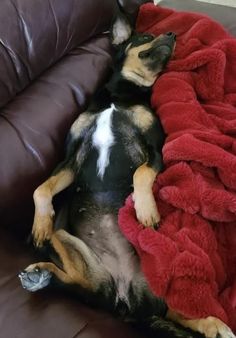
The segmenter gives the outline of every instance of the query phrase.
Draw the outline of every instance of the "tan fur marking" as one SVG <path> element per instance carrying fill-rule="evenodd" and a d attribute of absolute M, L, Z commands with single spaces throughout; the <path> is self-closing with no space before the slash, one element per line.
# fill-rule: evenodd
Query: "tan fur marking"
<path fill-rule="evenodd" d="M 86 128 L 90 126 L 95 119 L 97 115 L 98 114 L 92 114 L 88 112 L 84 112 L 75 120 L 71 127 L 70 132 L 73 138 L 78 138 L 81 134 L 82 131 Z"/>
<path fill-rule="evenodd" d="M 148 50 L 157 39 L 156 39 L 149 43 L 147 43 L 137 47 L 133 47 L 127 50 L 127 55 L 121 72 L 124 77 L 129 80 L 140 86 L 152 86 L 156 79 L 157 75 L 157 71 L 153 71 L 149 70 L 145 64 L 144 60 L 140 59 L 138 54 L 142 51 Z"/>
<path fill-rule="evenodd" d="M 144 106 L 140 105 L 135 105 L 131 107 L 130 106 L 129 111 L 132 113 L 130 114 L 129 114 L 132 119 L 134 123 L 142 132 L 146 132 L 151 126 L 154 120 L 154 118 L 152 114 L 148 108 Z"/>
<path fill-rule="evenodd" d="M 88 279 L 88 275 L 93 286 L 94 290 L 99 286 L 102 280 L 106 279 L 106 272 L 99 262 L 96 257 L 88 246 L 80 239 L 70 234 L 66 231 L 60 228 L 55 234 L 56 238 L 62 243 L 67 252 L 70 259 L 73 263 L 74 267 L 77 271 L 84 271 L 84 276 L 85 274 Z M 83 263 L 81 266 L 81 262 Z M 66 265 L 66 261 L 65 262 Z"/>
<path fill-rule="evenodd" d="M 71 169 L 65 169 L 60 171 L 56 176 L 52 176 L 36 189 L 33 196 L 34 200 L 35 208 L 35 212 L 33 225 L 32 232 L 36 246 L 41 246 L 44 240 L 49 240 L 52 234 L 53 224 L 54 208 L 53 210 L 52 200 L 55 195 L 60 192 L 66 188 L 72 183 L 74 179 L 74 175 Z"/>
<path fill-rule="evenodd" d="M 74 247 L 72 243 L 67 243 L 70 245 L 65 246 L 65 243 L 62 242 L 62 238 L 66 240 L 66 235 L 63 236 L 63 233 L 66 234 L 66 232 L 62 230 L 57 231 L 59 232 L 54 233 L 52 237 L 51 242 L 55 250 L 59 256 L 62 262 L 64 270 L 69 277 L 71 282 L 78 284 L 84 288 L 89 289 L 93 288 L 91 284 L 86 277 L 86 265 L 83 258 L 78 249 Z"/>
<path fill-rule="evenodd" d="M 227 325 L 217 318 L 210 316 L 206 318 L 196 319 L 185 319 L 184 317 L 169 309 L 167 313 L 167 318 L 187 328 L 189 328 L 195 331 L 205 335 L 208 338 L 216 338 L 218 334 L 222 337 L 227 338 L 235 338 L 235 336 Z"/>
<path fill-rule="evenodd" d="M 145 226 L 152 226 L 160 222 L 160 216 L 158 212 L 155 200 L 153 194 L 152 189 L 157 173 L 153 168 L 147 166 L 146 162 L 135 171 L 133 179 L 134 191 L 133 196 L 137 219 Z"/>
<path fill-rule="evenodd" d="M 48 262 L 41 262 L 33 264 L 32 264 L 28 266 L 28 267 L 24 270 L 28 272 L 32 271 L 37 268 L 44 269 L 45 269 L 54 274 L 55 274 L 58 279 L 64 283 L 68 284 L 72 284 L 73 281 L 72 281 L 70 276 L 66 274 L 63 270 L 59 269 L 54 263 Z"/>
<path fill-rule="evenodd" d="M 60 259 L 62 264 L 62 268 L 60 268 L 51 262 L 41 262 L 29 265 L 26 269 L 27 272 L 31 271 L 37 268 L 45 269 L 54 274 L 55 274 L 58 279 L 64 283 L 69 284 L 78 284 L 83 288 L 89 290 L 94 290 L 96 287 L 96 281 L 93 280 L 93 276 L 90 275 L 89 266 L 83 257 L 85 244 L 79 239 L 71 235 L 66 231 L 61 229 L 53 233 L 51 237 L 51 244 L 54 249 L 58 255 Z M 88 248 L 87 256 L 91 254 Z M 83 243 L 83 244 L 80 248 L 80 244 Z"/>

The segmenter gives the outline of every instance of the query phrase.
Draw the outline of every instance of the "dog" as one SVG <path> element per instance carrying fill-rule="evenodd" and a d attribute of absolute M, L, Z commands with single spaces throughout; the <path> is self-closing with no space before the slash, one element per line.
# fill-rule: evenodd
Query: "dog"
<path fill-rule="evenodd" d="M 131 245 L 120 232 L 117 219 L 118 211 L 128 195 L 132 192 L 137 219 L 146 227 L 158 227 L 160 216 L 154 198 L 152 190 L 153 183 L 163 166 L 161 153 L 165 137 L 160 121 L 151 110 L 150 103 L 151 88 L 173 54 L 176 37 L 172 31 L 157 37 L 150 34 L 135 33 L 124 15 L 119 15 L 111 27 L 111 38 L 116 50 L 115 55 L 114 69 L 110 79 L 95 95 L 87 111 L 81 114 L 71 127 L 68 138 L 65 160 L 56 168 L 51 177 L 36 189 L 34 193 L 35 213 L 32 234 L 37 247 L 48 246 L 50 253 L 50 261 L 33 264 L 27 267 L 19 276 L 23 287 L 32 292 L 43 288 L 54 282 L 60 283 L 78 293 L 80 297 L 91 304 L 103 306 L 128 320 L 144 323 L 156 331 L 163 329 L 178 337 L 190 337 L 194 334 L 178 328 L 172 322 L 178 323 L 185 327 L 201 333 L 210 338 L 214 338 L 219 335 L 225 338 L 235 337 L 229 328 L 219 319 L 212 317 L 188 320 L 168 308 L 164 300 L 155 296 L 150 289 L 141 270 L 138 256 Z M 65 204 L 54 221 L 54 208 L 52 202 L 53 197 L 65 189 L 69 192 Z"/>

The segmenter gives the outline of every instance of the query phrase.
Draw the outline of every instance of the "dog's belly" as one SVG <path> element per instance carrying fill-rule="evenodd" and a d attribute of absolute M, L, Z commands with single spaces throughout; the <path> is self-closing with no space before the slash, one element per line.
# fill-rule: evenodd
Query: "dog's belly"
<path fill-rule="evenodd" d="M 111 203 L 111 193 L 107 192 L 96 193 L 96 196 L 79 194 L 73 202 L 73 206 L 71 212 L 71 219 L 74 219 L 71 231 L 82 240 L 86 243 L 89 248 L 94 252 L 99 259 L 100 263 L 109 273 L 112 277 L 116 286 L 117 294 L 117 301 L 122 300 L 128 303 L 128 294 L 130 286 L 135 277 L 141 274 L 139 259 L 134 249 L 120 231 L 117 219 L 117 213 L 120 206 L 119 199 L 123 199 L 123 196 L 116 197 L 114 203 Z M 106 205 L 106 197 L 110 201 Z"/>

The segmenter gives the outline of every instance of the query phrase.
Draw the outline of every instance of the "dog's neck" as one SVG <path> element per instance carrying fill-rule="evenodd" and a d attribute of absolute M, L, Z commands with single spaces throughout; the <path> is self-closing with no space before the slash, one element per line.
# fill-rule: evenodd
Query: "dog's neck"
<path fill-rule="evenodd" d="M 129 107 L 135 105 L 144 105 L 150 108 L 151 87 L 139 86 L 127 80 L 118 72 L 114 72 L 107 84 L 96 92 L 88 108 L 88 111 L 96 113 L 107 108 L 111 106 L 112 103 L 119 105 L 117 106 Z"/>
<path fill-rule="evenodd" d="M 151 89 L 151 87 L 139 86 L 124 78 L 120 73 L 116 72 L 112 75 L 112 76 L 110 80 L 105 87 L 108 91 L 111 99 L 114 103 L 119 102 L 119 104 L 128 105 L 139 104 L 150 105 Z"/>

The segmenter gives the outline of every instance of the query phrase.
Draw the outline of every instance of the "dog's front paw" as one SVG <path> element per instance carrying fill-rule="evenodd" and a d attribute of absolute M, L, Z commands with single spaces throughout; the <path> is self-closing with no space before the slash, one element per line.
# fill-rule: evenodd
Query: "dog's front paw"
<path fill-rule="evenodd" d="M 22 272 L 18 275 L 20 279 L 23 288 L 29 290 L 27 291 L 33 292 L 37 291 L 47 286 L 50 282 L 52 275 L 49 271 L 45 269 L 41 269 L 35 265 L 31 265 L 33 266 L 29 266 L 26 270 Z"/>
<path fill-rule="evenodd" d="M 199 319 L 197 330 L 198 331 L 203 334 L 208 338 L 236 338 L 236 337 L 231 330 L 225 323 L 218 319 L 214 317 L 210 316 L 210 317 Z"/>
<path fill-rule="evenodd" d="M 53 232 L 53 219 L 51 215 L 46 215 L 42 216 L 35 216 L 34 222 L 32 230 L 32 234 L 35 246 L 38 247 L 42 247 L 44 241 L 49 240 L 50 240 Z"/>
<path fill-rule="evenodd" d="M 148 195 L 143 196 L 133 196 L 134 200 L 134 205 L 136 213 L 137 218 L 140 223 L 147 227 L 155 227 L 159 224 L 160 220 L 160 215 L 158 211 L 156 203 L 154 198 L 152 194 Z"/>

